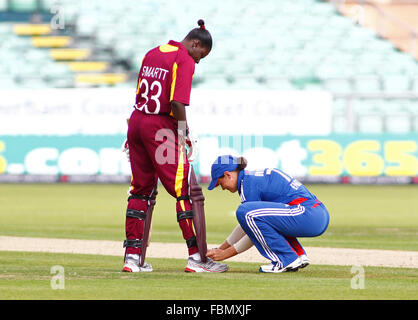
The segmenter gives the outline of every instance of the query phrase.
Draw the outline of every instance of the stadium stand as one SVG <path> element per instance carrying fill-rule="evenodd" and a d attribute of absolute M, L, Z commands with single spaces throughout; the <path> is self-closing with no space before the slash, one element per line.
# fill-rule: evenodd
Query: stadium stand
<path fill-rule="evenodd" d="M 147 50 L 170 39 L 178 39 L 193 27 L 198 18 L 204 17 L 214 39 L 214 47 L 211 54 L 197 68 L 194 83 L 195 88 L 214 88 L 292 90 L 327 90 L 334 94 L 334 132 L 400 132 L 411 130 L 418 131 L 418 64 L 414 56 L 401 50 L 390 41 L 379 36 L 376 31 L 362 26 L 356 21 L 344 15 L 331 2 L 310 0 L 265 0 L 260 6 L 249 0 L 235 1 L 213 1 L 197 5 L 191 0 L 142 0 L 105 1 L 95 0 L 0 0 L 0 84 L 2 88 L 28 87 L 32 88 L 91 87 L 135 87 L 139 63 Z M 347 113 L 356 121 L 348 121 Z M 395 121 L 392 112 L 397 114 Z"/>

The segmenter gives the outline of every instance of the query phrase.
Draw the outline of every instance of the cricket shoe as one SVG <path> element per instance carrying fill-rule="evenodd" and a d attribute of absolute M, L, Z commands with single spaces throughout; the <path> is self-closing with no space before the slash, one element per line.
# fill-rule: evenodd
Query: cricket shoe
<path fill-rule="evenodd" d="M 189 257 L 188 260 L 187 264 L 185 268 L 185 272 L 218 272 L 216 273 L 226 272 L 229 268 L 230 267 L 226 264 L 216 262 L 210 258 L 209 259 L 208 257 L 206 262 L 202 262 L 201 260 L 196 260 L 192 258 L 194 257 Z"/>
<path fill-rule="evenodd" d="M 299 268 L 303 268 L 307 267 L 310 263 L 310 261 L 306 254 L 302 254 L 304 255 L 299 256 L 299 258 L 301 262 L 301 264 Z"/>
<path fill-rule="evenodd" d="M 140 260 L 140 255 L 136 254 L 127 254 L 125 258 L 125 262 L 124 266 L 122 270 L 124 272 L 134 272 L 132 273 L 139 272 L 152 272 L 153 270 L 152 265 L 151 265 L 147 263 L 145 261 L 143 266 L 139 266 Z"/>
<path fill-rule="evenodd" d="M 268 265 L 264 265 L 260 266 L 259 271 L 265 273 L 276 273 L 289 272 L 293 272 L 298 271 L 298 270 L 302 264 L 301 260 L 299 257 L 291 263 L 289 264 L 285 267 L 280 268 L 280 263 L 278 262 L 272 262 L 272 263 Z"/>

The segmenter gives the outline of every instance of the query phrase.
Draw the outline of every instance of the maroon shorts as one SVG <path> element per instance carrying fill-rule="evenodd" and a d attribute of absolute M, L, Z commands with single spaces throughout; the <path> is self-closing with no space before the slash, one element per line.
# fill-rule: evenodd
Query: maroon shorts
<path fill-rule="evenodd" d="M 174 197 L 178 197 L 188 195 L 189 186 L 188 181 L 190 167 L 184 146 L 180 146 L 178 142 L 177 126 L 177 120 L 167 115 L 149 115 L 136 110 L 132 114 L 129 121 L 128 132 L 128 141 L 132 174 L 132 184 L 131 194 L 136 195 L 150 195 L 159 178 L 166 190 Z"/>

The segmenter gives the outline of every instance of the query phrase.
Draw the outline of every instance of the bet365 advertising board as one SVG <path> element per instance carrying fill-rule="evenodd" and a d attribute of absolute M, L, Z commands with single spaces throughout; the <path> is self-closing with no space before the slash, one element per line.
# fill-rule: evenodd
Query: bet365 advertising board
<path fill-rule="evenodd" d="M 418 174 L 418 133 L 398 134 L 336 134 L 331 131 L 332 98 L 327 92 L 223 91 L 196 90 L 192 92 L 191 105 L 187 107 L 188 122 L 193 133 L 199 138 L 197 159 L 193 162 L 196 173 L 203 177 L 210 176 L 210 165 L 218 155 L 229 153 L 246 157 L 249 163 L 248 170 L 270 167 L 278 168 L 294 176 L 313 182 L 343 182 L 350 178 L 352 182 L 379 182 L 414 183 Z M 97 89 L 23 90 L 2 92 L 0 103 L 0 181 L 39 181 L 121 182 L 129 181 L 130 166 L 125 155 L 121 151 L 121 146 L 126 137 L 127 125 L 126 120 L 134 109 L 135 89 Z"/>

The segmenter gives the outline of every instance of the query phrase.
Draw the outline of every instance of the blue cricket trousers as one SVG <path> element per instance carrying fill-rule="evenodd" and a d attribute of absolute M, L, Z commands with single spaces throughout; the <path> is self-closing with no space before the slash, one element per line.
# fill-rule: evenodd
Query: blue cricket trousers
<path fill-rule="evenodd" d="M 306 200 L 303 204 L 293 205 L 289 205 L 282 203 L 259 201 L 251 201 L 242 203 L 238 208 L 236 214 L 238 220 L 242 228 L 250 238 L 260 253 L 266 258 L 273 262 L 277 262 L 280 268 L 285 267 L 294 261 L 301 254 L 300 250 L 295 250 L 294 242 L 304 254 L 304 250 L 295 238 L 298 237 L 315 237 L 320 235 L 327 229 L 329 222 L 329 214 L 326 208 L 322 203 L 318 204 L 315 200 Z"/>

